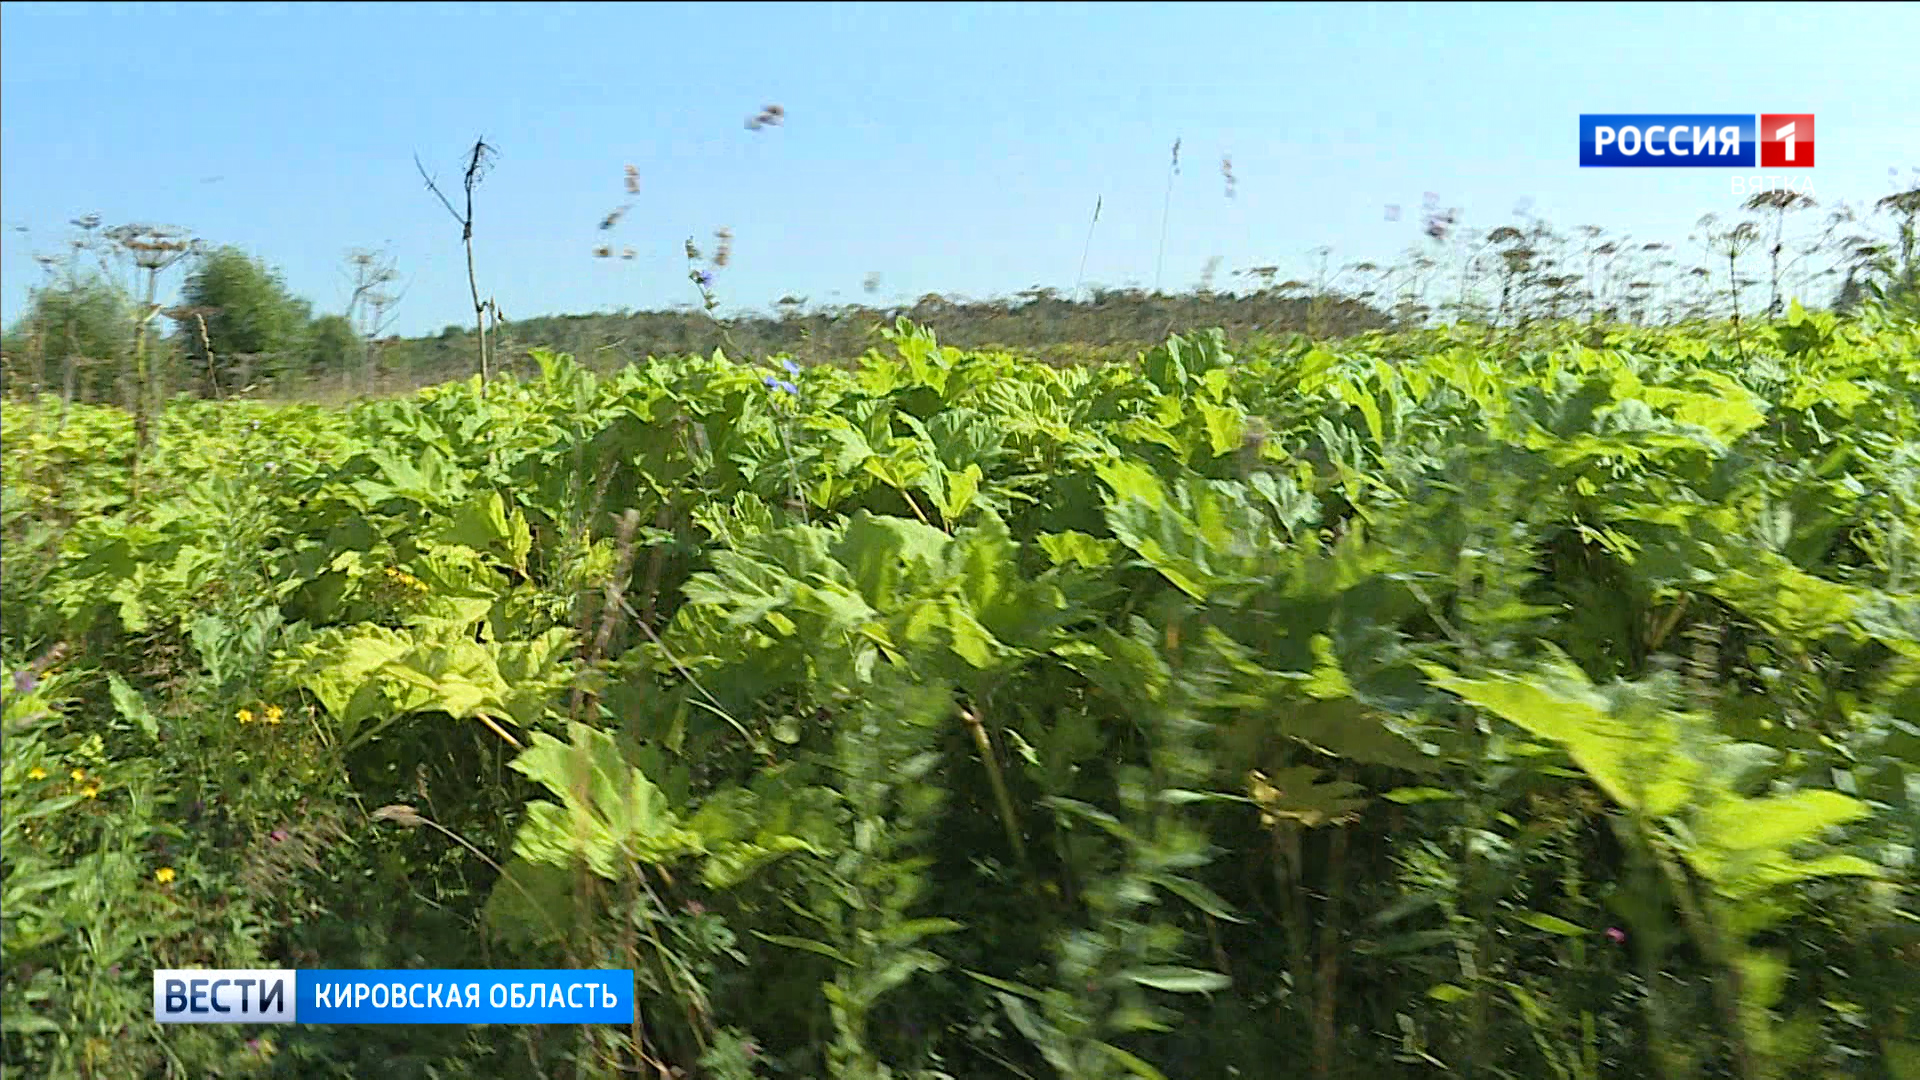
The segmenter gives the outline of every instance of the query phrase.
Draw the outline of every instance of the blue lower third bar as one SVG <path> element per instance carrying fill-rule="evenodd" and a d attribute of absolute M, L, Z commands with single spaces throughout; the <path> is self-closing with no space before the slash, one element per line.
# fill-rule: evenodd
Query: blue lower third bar
<path fill-rule="evenodd" d="M 163 1023 L 435 1024 L 521 1024 L 632 1023 L 635 1017 L 632 970 L 440 970 L 168 970 L 155 972 L 155 1019 Z"/>

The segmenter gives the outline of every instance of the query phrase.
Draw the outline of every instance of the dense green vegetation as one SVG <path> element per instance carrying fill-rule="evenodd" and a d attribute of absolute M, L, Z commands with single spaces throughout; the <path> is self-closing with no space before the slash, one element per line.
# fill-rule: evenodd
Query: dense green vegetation
<path fill-rule="evenodd" d="M 1920 325 L 1871 304 L 1860 310 L 1654 329 L 1558 322 L 1274 341 L 1237 356 L 1221 334 L 1179 336 L 1128 362 L 1071 366 L 948 346 L 902 322 L 885 347 L 840 364 L 683 357 L 601 372 L 545 351 L 530 376 L 454 383 L 341 409 L 179 399 L 150 415 L 44 397 L 4 402 L 4 1061 L 29 1076 L 1395 1077 L 1920 1077 Z M 158 1029 L 149 1021 L 151 967 L 620 966 L 636 970 L 644 1021 L 632 1029 Z"/>

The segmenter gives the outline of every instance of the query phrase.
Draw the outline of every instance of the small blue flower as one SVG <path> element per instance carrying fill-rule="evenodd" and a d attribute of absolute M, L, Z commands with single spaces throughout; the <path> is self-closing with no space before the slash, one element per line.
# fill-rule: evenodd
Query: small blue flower
<path fill-rule="evenodd" d="M 782 363 L 789 376 L 796 378 L 800 375 L 800 369 L 797 364 L 790 360 L 783 360 Z"/>
<path fill-rule="evenodd" d="M 797 395 L 799 391 L 797 384 L 787 380 L 779 379 L 771 375 L 763 376 L 762 383 L 768 387 L 776 391 L 792 395 Z"/>
<path fill-rule="evenodd" d="M 713 275 L 711 271 L 700 271 L 696 277 L 696 281 L 704 288 L 711 287 L 713 280 Z"/>

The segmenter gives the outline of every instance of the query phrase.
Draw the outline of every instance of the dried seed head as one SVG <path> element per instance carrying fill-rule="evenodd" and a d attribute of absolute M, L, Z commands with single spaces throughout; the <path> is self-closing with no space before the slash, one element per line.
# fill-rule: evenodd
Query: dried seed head
<path fill-rule="evenodd" d="M 713 261 L 714 266 L 718 268 L 726 268 L 730 259 L 733 239 L 730 229 L 723 227 L 716 231 L 716 249 Z"/>
<path fill-rule="evenodd" d="M 639 194 L 639 173 L 636 167 L 630 164 L 625 167 L 625 188 L 627 193 L 635 195 Z"/>
<path fill-rule="evenodd" d="M 393 804 L 376 809 L 371 816 L 377 821 L 391 821 L 404 827 L 412 828 L 426 824 L 426 820 L 412 806 L 404 804 Z"/>
<path fill-rule="evenodd" d="M 684 247 L 686 258 L 690 261 L 698 261 L 701 257 L 701 253 L 694 243 L 693 239 L 690 236 L 685 243 Z"/>

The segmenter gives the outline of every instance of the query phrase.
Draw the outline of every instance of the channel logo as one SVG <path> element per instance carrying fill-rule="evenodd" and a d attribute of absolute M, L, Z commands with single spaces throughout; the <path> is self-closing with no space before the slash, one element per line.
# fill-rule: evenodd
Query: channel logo
<path fill-rule="evenodd" d="M 631 970 L 285 970 L 163 969 L 154 971 L 154 1019 L 161 1024 L 632 1024 L 635 1015 L 634 974 Z"/>
<path fill-rule="evenodd" d="M 250 1024 L 289 1024 L 295 1022 L 296 980 L 293 970 L 265 970 L 243 969 L 212 970 L 198 969 L 174 970 L 161 969 L 154 972 L 154 1016 L 159 1023 Z"/>
<path fill-rule="evenodd" d="M 1581 114 L 1580 119 L 1580 167 L 1699 168 L 1745 167 L 1812 168 L 1815 162 L 1814 114 Z"/>

